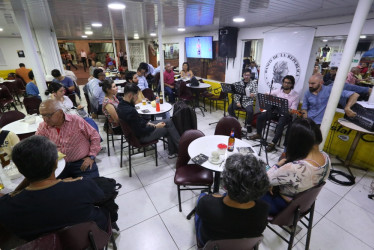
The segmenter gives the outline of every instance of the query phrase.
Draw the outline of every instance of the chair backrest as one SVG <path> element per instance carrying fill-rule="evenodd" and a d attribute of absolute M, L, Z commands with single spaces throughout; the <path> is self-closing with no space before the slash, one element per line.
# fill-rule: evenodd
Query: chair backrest
<path fill-rule="evenodd" d="M 26 87 L 25 89 L 26 85 L 24 84 L 24 80 L 21 78 L 16 78 L 15 80 L 16 90 L 18 94 L 22 92 L 23 91 L 25 91 Z"/>
<path fill-rule="evenodd" d="M 12 111 L 9 111 L 2 114 L 0 118 L 0 127 L 3 127 L 7 125 L 8 124 L 13 122 L 24 118 L 25 116 L 26 115 L 21 112 L 16 110 Z"/>
<path fill-rule="evenodd" d="M 241 139 L 241 127 L 240 123 L 237 119 L 233 117 L 228 116 L 226 117 L 222 117 L 219 121 L 216 127 L 214 135 L 223 135 L 230 136 L 231 130 L 233 128 L 234 128 L 234 132 L 235 138 Z"/>
<path fill-rule="evenodd" d="M 91 114 L 92 112 L 92 110 L 90 100 L 88 94 L 89 93 L 84 93 L 85 99 L 86 97 L 87 107 L 88 113 Z"/>
<path fill-rule="evenodd" d="M 159 72 L 155 74 L 154 81 L 154 86 L 157 87 L 158 87 L 160 79 L 160 72 Z"/>
<path fill-rule="evenodd" d="M 27 83 L 25 81 L 21 76 L 16 74 L 16 79 L 14 80 L 18 81 L 16 80 L 20 80 L 20 81 L 23 86 L 23 88 L 25 88 Z M 21 87 L 20 85 L 19 88 Z"/>
<path fill-rule="evenodd" d="M 76 95 L 74 94 L 69 94 L 68 96 L 69 98 L 72 102 L 75 108 L 76 107 L 78 106 L 76 100 Z"/>
<path fill-rule="evenodd" d="M 41 103 L 41 101 L 38 97 L 32 96 L 28 97 L 25 97 L 23 100 L 23 102 L 25 106 L 27 113 L 28 114 L 39 114 L 39 107 Z"/>
<path fill-rule="evenodd" d="M 180 81 L 179 92 L 179 96 L 182 97 L 192 97 L 192 93 L 191 92 L 186 85 L 188 83 L 184 81 Z"/>
<path fill-rule="evenodd" d="M 123 134 L 124 134 L 127 141 L 129 145 L 139 148 L 141 147 L 141 144 L 137 137 L 136 137 L 134 132 L 133 132 L 131 128 L 128 124 L 128 123 L 124 121 L 121 119 L 119 119 L 120 124 Z"/>
<path fill-rule="evenodd" d="M 296 195 L 294 198 L 285 209 L 278 214 L 270 221 L 272 224 L 279 225 L 287 226 L 292 225 L 295 213 L 297 209 L 300 209 L 300 220 L 303 214 L 304 215 L 308 213 L 315 201 L 322 188 L 325 184 L 325 182 L 322 182 L 322 183 Z"/>
<path fill-rule="evenodd" d="M 11 94 L 13 95 L 17 93 L 17 86 L 15 81 L 12 82 L 6 81 L 2 83 L 5 85 L 3 86 L 6 86 Z"/>
<path fill-rule="evenodd" d="M 205 245 L 203 249 L 206 250 L 230 250 L 234 249 L 247 250 L 252 250 L 259 245 L 263 238 L 263 236 L 251 238 L 231 239 L 217 240 L 212 241 L 208 241 Z"/>
<path fill-rule="evenodd" d="M 155 100 L 155 96 L 153 92 L 150 88 L 144 88 L 146 89 L 142 90 L 142 92 L 144 96 L 145 97 L 150 101 L 151 101 Z"/>
<path fill-rule="evenodd" d="M 9 90 L 6 85 L 1 85 L 0 88 L 0 99 L 4 99 L 8 101 L 12 101 L 13 99 L 13 98 Z"/>
<path fill-rule="evenodd" d="M 205 136 L 205 134 L 199 130 L 192 130 L 192 129 L 184 132 L 181 137 L 179 143 L 179 147 L 178 156 L 176 164 L 176 168 L 186 165 L 190 159 L 190 157 L 188 153 L 188 147 L 192 141 L 193 141 L 198 138 Z"/>
<path fill-rule="evenodd" d="M 91 221 L 90 222 L 86 222 L 67 227 L 53 233 L 40 237 L 21 246 L 16 248 L 18 250 L 41 249 L 57 250 L 68 249 L 72 250 L 89 249 L 103 249 L 109 242 L 111 235 L 110 231 L 106 232 L 100 229 L 95 222 Z"/>

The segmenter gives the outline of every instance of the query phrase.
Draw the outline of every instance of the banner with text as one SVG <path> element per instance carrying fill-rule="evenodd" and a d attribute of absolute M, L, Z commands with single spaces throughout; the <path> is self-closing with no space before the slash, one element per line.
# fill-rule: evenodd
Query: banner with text
<path fill-rule="evenodd" d="M 271 32 L 265 33 L 260 71 L 260 76 L 258 89 L 259 93 L 264 93 L 269 92 L 271 85 L 273 89 L 279 89 L 281 86 L 283 77 L 287 75 L 293 75 L 295 78 L 295 85 L 294 90 L 300 93 L 302 92 L 304 83 L 308 80 L 305 78 L 314 37 L 315 29 L 301 29 L 291 28 L 286 31 L 278 32 Z"/>

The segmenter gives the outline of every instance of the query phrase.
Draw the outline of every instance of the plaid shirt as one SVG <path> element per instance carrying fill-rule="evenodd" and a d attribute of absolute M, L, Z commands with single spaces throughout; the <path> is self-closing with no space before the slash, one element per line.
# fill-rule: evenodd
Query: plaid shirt
<path fill-rule="evenodd" d="M 253 105 L 254 98 L 246 96 L 243 96 L 243 97 L 240 95 L 234 94 L 234 103 L 236 103 L 240 102 L 241 106 L 244 108 L 245 108 L 250 105 Z M 249 82 L 245 84 L 243 81 L 234 83 L 234 84 L 238 85 L 245 86 L 246 89 L 249 89 L 249 93 L 257 95 L 258 89 L 258 87 L 257 80 L 250 80 Z"/>
<path fill-rule="evenodd" d="M 60 129 L 59 134 L 56 128 L 48 126 L 45 122 L 40 123 L 36 133 L 36 135 L 44 136 L 48 138 L 57 145 L 58 151 L 66 155 L 65 159 L 67 163 L 68 162 L 72 162 L 80 160 L 88 156 L 96 156 L 101 149 L 100 142 L 100 137 L 96 130 L 92 127 L 82 118 L 76 115 L 65 114 L 65 120 L 63 124 Z"/>

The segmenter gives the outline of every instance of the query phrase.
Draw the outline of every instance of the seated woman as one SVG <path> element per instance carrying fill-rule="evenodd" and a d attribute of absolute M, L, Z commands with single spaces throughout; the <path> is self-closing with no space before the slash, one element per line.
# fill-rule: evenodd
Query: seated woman
<path fill-rule="evenodd" d="M 34 78 L 33 70 L 28 73 L 28 77 L 30 78 L 31 82 L 27 83 L 26 86 L 26 94 L 29 96 L 35 96 L 41 99 L 38 87 L 37 88 Z"/>
<path fill-rule="evenodd" d="M 264 202 L 258 199 L 265 194 L 269 187 L 269 182 L 265 168 L 265 163 L 251 154 L 247 155 L 235 154 L 227 158 L 225 169 L 222 174 L 223 185 L 227 191 L 227 195 L 208 194 L 202 193 L 199 198 L 195 218 L 195 225 L 198 242 L 198 246 L 202 247 L 210 240 L 247 238 L 261 236 L 266 227 L 268 212 L 268 205 Z"/>
<path fill-rule="evenodd" d="M 5 195 L 0 198 L 0 228 L 15 235 L 20 238 L 29 241 L 47 233 L 55 231 L 65 227 L 84 222 L 93 221 L 102 229 L 106 231 L 108 216 L 108 211 L 95 205 L 105 198 L 105 194 L 92 179 L 82 179 L 82 177 L 66 180 L 56 179 L 55 175 L 58 159 L 58 154 L 56 145 L 47 138 L 43 136 L 33 136 L 23 140 L 13 148 L 12 158 L 20 173 L 24 175 L 29 183 L 27 187 L 18 191 Z M 0 232 L 0 238 L 6 233 Z"/>
<path fill-rule="evenodd" d="M 105 94 L 105 97 L 102 105 L 102 109 L 104 114 L 108 120 L 109 122 L 108 126 L 111 126 L 112 129 L 115 134 L 121 134 L 122 130 L 120 126 L 119 121 L 118 115 L 116 110 L 118 106 L 119 102 L 116 96 L 118 89 L 115 83 L 110 83 L 109 81 L 105 80 L 99 84 L 102 88 Z"/>
<path fill-rule="evenodd" d="M 322 135 L 318 126 L 314 121 L 309 118 L 305 119 L 300 118 L 294 121 L 290 129 L 288 138 L 288 145 L 285 159 L 280 160 L 279 162 L 269 169 L 267 173 L 269 178 L 271 187 L 268 193 L 261 199 L 270 205 L 270 215 L 276 215 L 285 208 L 295 195 L 311 188 L 326 180 L 329 174 L 331 166 L 329 156 L 325 153 L 319 150 L 319 145 L 322 141 Z M 273 187 L 278 187 L 276 193 Z"/>
<path fill-rule="evenodd" d="M 88 116 L 87 112 L 85 112 L 82 106 L 78 104 L 78 107 L 74 107 L 73 103 L 68 96 L 65 95 L 66 90 L 64 86 L 60 83 L 56 82 L 51 82 L 48 87 L 47 91 L 44 94 L 50 97 L 48 98 L 55 99 L 61 102 L 64 113 L 73 114 L 77 115 L 81 117 L 89 124 L 99 133 L 99 129 L 97 125 L 93 119 L 89 117 Z"/>
<path fill-rule="evenodd" d="M 193 77 L 194 75 L 192 71 L 192 69 L 191 71 L 188 63 L 189 62 L 184 62 L 182 66 L 182 71 L 180 73 L 180 77 L 183 78 L 189 78 L 189 79 Z"/>

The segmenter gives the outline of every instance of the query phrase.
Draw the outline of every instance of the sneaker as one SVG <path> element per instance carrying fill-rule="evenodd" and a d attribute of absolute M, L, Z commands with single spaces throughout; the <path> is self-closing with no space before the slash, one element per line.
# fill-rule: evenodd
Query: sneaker
<path fill-rule="evenodd" d="M 175 158 L 179 155 L 175 153 L 174 154 L 170 154 L 169 153 L 168 158 L 171 159 Z"/>
<path fill-rule="evenodd" d="M 275 150 L 275 144 L 271 143 L 270 142 L 266 148 L 266 152 L 271 152 Z"/>
<path fill-rule="evenodd" d="M 262 138 L 261 135 L 257 134 L 253 135 L 248 138 L 251 140 L 261 139 Z"/>
<path fill-rule="evenodd" d="M 251 126 L 247 126 L 247 131 L 248 133 L 252 133 L 252 127 Z"/>

